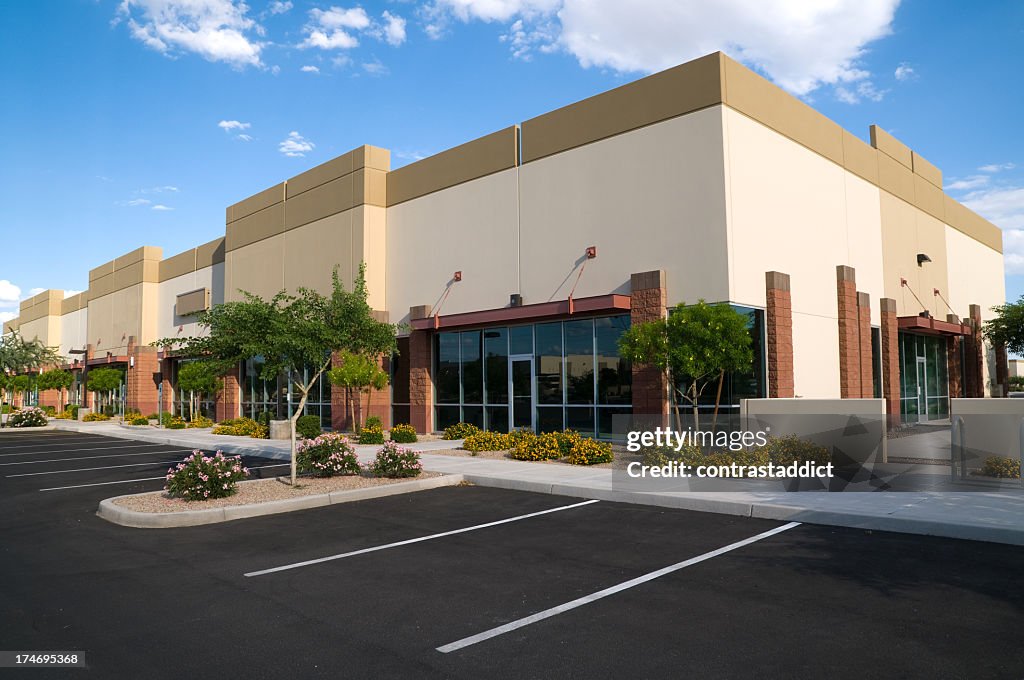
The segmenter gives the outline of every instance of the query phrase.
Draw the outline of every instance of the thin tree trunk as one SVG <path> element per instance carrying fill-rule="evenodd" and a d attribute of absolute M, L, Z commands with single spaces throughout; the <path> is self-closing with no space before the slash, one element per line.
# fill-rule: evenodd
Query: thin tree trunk
<path fill-rule="evenodd" d="M 717 424 L 717 419 L 719 411 L 720 400 L 724 381 L 724 371 L 720 371 L 719 379 L 717 389 L 715 405 L 713 414 L 712 431 L 716 430 Z"/>
<path fill-rule="evenodd" d="M 698 403 L 699 395 L 697 391 L 697 381 L 693 381 L 691 388 L 692 400 L 691 400 L 694 416 L 694 430 L 696 431 L 700 429 L 699 422 L 699 412 Z"/>
<path fill-rule="evenodd" d="M 370 410 L 370 403 L 372 395 L 373 388 L 371 387 L 367 389 L 366 400 L 366 413 L 368 417 Z"/>

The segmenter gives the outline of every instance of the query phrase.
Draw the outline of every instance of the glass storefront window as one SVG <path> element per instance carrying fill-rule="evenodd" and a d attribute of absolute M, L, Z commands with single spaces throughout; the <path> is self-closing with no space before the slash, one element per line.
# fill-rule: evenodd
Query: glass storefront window
<path fill-rule="evenodd" d="M 460 394 L 460 357 L 459 334 L 455 333 L 442 333 L 437 336 L 437 362 L 435 370 L 436 399 L 438 404 L 457 404 L 461 401 Z"/>
<path fill-rule="evenodd" d="M 563 404 L 562 377 L 562 323 L 548 323 L 535 326 L 535 371 L 537 386 L 537 401 L 541 404 Z"/>
<path fill-rule="evenodd" d="M 618 343 L 621 336 L 630 326 L 629 316 L 619 316 L 594 319 L 596 350 L 595 367 L 597 374 L 598 403 L 612 405 L 632 405 L 631 382 L 631 368 L 629 362 L 619 356 Z"/>
<path fill-rule="evenodd" d="M 480 330 L 460 333 L 461 355 L 461 369 L 463 393 L 462 398 L 463 403 L 483 404 L 483 373 L 481 353 L 481 335 Z"/>
<path fill-rule="evenodd" d="M 486 378 L 486 385 L 485 404 L 508 404 L 508 362 L 509 346 L 508 331 L 502 328 L 484 331 L 484 347 Z"/>

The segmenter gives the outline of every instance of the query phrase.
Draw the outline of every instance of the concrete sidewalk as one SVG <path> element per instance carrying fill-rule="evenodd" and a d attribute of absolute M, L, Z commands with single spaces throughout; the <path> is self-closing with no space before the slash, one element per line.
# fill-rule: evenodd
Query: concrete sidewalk
<path fill-rule="evenodd" d="M 467 481 L 484 486 L 769 519 L 1024 545 L 1024 491 L 1014 489 L 995 491 L 862 492 L 836 493 L 758 491 L 738 492 L 658 492 L 623 491 L 612 487 L 612 470 L 446 455 L 430 453 L 459 446 L 459 442 L 431 441 L 407 445 L 420 452 L 425 470 L 462 475 Z M 71 421 L 50 421 L 59 429 L 186 447 L 289 460 L 290 442 L 212 435 L 209 430 L 172 430 L 125 426 L 115 423 L 82 423 Z M 371 460 L 379 445 L 356 446 L 361 461 Z"/>

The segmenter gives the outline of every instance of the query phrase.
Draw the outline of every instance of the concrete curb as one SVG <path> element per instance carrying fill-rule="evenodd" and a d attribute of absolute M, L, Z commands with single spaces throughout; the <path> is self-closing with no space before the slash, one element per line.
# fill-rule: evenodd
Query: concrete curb
<path fill-rule="evenodd" d="M 132 528 L 169 528 L 195 526 L 288 512 L 342 503 L 352 502 L 456 485 L 464 481 L 462 475 L 455 474 L 361 489 L 346 490 L 250 505 L 239 505 L 201 510 L 166 513 L 148 513 L 135 511 L 116 505 L 114 501 L 131 495 L 114 497 L 101 501 L 97 512 L 98 516 L 112 523 Z"/>
<path fill-rule="evenodd" d="M 6 434 L 25 433 L 32 432 L 53 431 L 59 429 L 52 425 L 45 425 L 47 426 L 33 427 L 5 427 L 0 428 L 0 435 Z"/>

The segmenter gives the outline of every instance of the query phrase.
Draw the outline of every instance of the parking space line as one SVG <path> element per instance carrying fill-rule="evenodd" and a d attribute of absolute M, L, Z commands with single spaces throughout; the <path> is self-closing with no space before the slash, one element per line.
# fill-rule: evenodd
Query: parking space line
<path fill-rule="evenodd" d="M 10 453 L 0 454 L 0 457 L 21 456 L 50 454 L 67 453 L 95 450 L 115 449 L 136 448 L 149 446 L 152 447 L 158 447 L 166 444 L 155 443 L 108 446 L 86 447 L 85 448 L 52 450 L 16 453 Z"/>
<path fill-rule="evenodd" d="M 121 480 L 75 485 L 38 489 L 41 492 L 73 489 L 116 484 L 124 484 L 136 482 L 159 480 L 166 479 L 165 475 L 157 477 Z M 253 467 L 252 465 L 247 469 L 252 470 L 277 467 L 290 466 L 290 462 L 281 464 L 267 465 Z"/>
<path fill-rule="evenodd" d="M 0 466 L 8 466 L 38 464 L 84 460 L 111 458 L 119 458 L 137 456 L 141 456 L 179 452 L 191 452 L 191 449 L 168 449 L 166 450 L 102 455 L 42 460 L 27 460 L 12 462 L 6 462 L 0 463 Z"/>
<path fill-rule="evenodd" d="M 699 563 L 751 544 L 799 526 L 800 522 L 791 522 L 786 524 L 704 554 L 663 568 L 574 600 L 466 638 L 435 648 L 442 653 L 449 653 L 504 634 L 585 605 Z"/>
<path fill-rule="evenodd" d="M 11 446 L 4 446 L 0 445 L 0 448 L 4 449 L 17 448 L 25 448 L 37 446 L 55 445 L 59 443 L 55 441 L 39 441 L 29 444 L 19 444 Z M 89 443 L 102 443 L 94 438 L 85 438 L 81 439 L 77 438 L 66 438 L 62 443 L 70 443 L 74 444 Z M 110 441 L 126 441 L 123 439 L 113 439 Z M 27 440 L 19 440 L 23 442 Z"/>
<path fill-rule="evenodd" d="M 173 461 L 156 461 L 133 464 L 126 464 L 110 466 L 47 471 L 14 474 L 4 476 L 7 478 L 11 478 L 57 474 L 104 470 L 146 466 L 167 465 L 173 465 L 182 461 L 177 460 Z"/>
<path fill-rule="evenodd" d="M 561 511 L 589 505 L 599 502 L 598 500 L 590 500 L 582 502 L 558 507 L 459 529 L 367 548 L 330 556 L 295 563 L 267 569 L 246 573 L 244 577 L 252 577 L 289 570 L 383 550 L 412 544 L 496 526 Z"/>

